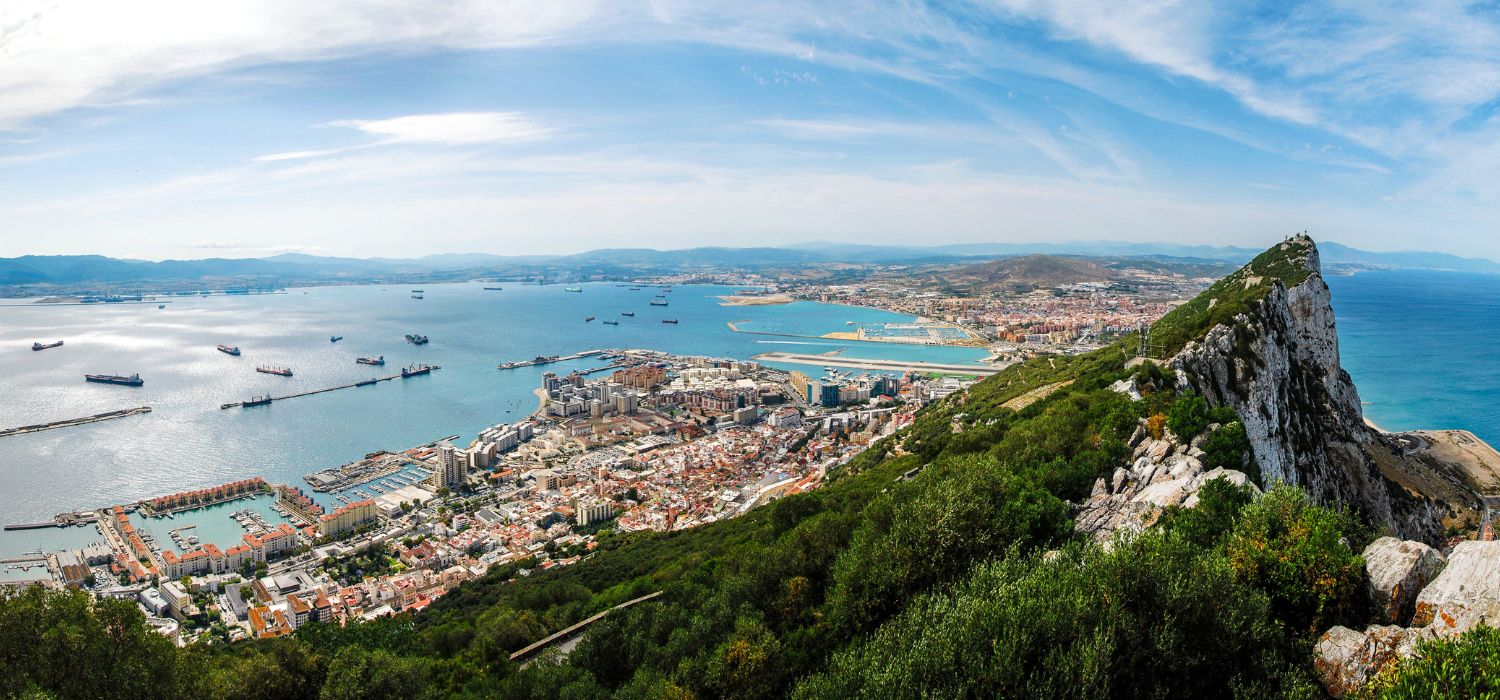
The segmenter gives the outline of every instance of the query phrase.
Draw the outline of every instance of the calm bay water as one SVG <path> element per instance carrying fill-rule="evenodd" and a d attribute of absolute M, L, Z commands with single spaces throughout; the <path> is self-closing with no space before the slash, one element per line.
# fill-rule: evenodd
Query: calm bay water
<path fill-rule="evenodd" d="M 670 293 L 667 308 L 647 304 L 656 291 L 596 283 L 570 294 L 561 286 L 505 286 L 504 291 L 484 291 L 479 284 L 424 285 L 425 300 L 410 299 L 410 287 L 324 287 L 273 295 L 172 298 L 164 310 L 154 305 L 0 306 L 0 427 L 32 424 L 148 404 L 155 410 L 147 415 L 0 439 L 0 524 L 44 520 L 61 511 L 93 508 L 260 475 L 274 483 L 301 483 L 302 474 L 351 461 L 378 449 L 401 449 L 458 433 L 465 441 L 488 425 L 519 420 L 537 406 L 533 393 L 542 372 L 600 365 L 592 359 L 538 368 L 496 370 L 499 362 L 604 347 L 628 347 L 747 359 L 769 351 L 826 352 L 846 347 L 848 356 L 957 363 L 978 361 L 984 350 L 774 337 L 731 332 L 728 321 L 761 331 L 806 334 L 848 330 L 848 323 L 909 322 L 910 316 L 867 309 L 804 302 L 781 306 L 723 307 L 715 297 L 733 288 L 682 285 Z M 432 375 L 294 399 L 260 408 L 219 410 L 220 404 L 266 393 L 280 395 L 391 374 L 416 361 L 443 367 Z M 0 557 L 34 549 L 78 545 L 98 538 L 90 527 L 0 533 Z M 84 383 L 83 373 L 135 374 L 146 380 L 141 389 Z M 239 535 L 226 510 L 200 526 L 232 540 Z M 291 367 L 296 376 L 286 378 L 254 372 L 259 364 Z M 355 356 L 385 355 L 386 367 L 357 366 Z M 417 347 L 403 341 L 406 333 L 428 334 L 431 344 Z M 30 343 L 66 340 L 63 348 L 32 352 Z M 216 343 L 240 346 L 241 358 L 215 351 Z M 157 539 L 168 545 L 164 526 Z"/>

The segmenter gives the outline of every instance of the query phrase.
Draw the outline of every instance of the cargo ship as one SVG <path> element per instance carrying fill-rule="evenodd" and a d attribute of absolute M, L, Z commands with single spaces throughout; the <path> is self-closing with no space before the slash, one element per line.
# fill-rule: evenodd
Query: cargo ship
<path fill-rule="evenodd" d="M 580 293 L 582 292 L 581 287 L 571 286 L 565 288 L 565 292 Z"/>
<path fill-rule="evenodd" d="M 39 342 L 34 342 L 32 346 L 32 351 L 37 351 L 59 347 L 64 345 L 64 341 L 60 340 L 53 343 L 47 344 L 43 344 Z"/>
<path fill-rule="evenodd" d="M 420 294 L 424 292 L 424 290 L 420 289 L 414 289 L 410 291 L 415 294 Z"/>
<path fill-rule="evenodd" d="M 420 300 L 424 298 L 423 294 L 415 293 L 411 295 L 411 299 L 416 299 Z"/>
<path fill-rule="evenodd" d="M 251 407 L 256 406 L 269 405 L 273 400 L 270 395 L 260 396 L 254 397 L 240 404 L 244 407 Z"/>
<path fill-rule="evenodd" d="M 486 291 L 503 291 L 503 287 L 484 287 L 483 290 Z"/>
<path fill-rule="evenodd" d="M 230 346 L 219 344 L 217 346 L 217 350 L 228 355 L 235 356 L 241 356 L 241 350 L 236 346 Z"/>
<path fill-rule="evenodd" d="M 428 337 L 424 335 L 412 334 L 408 334 L 404 336 L 407 342 L 417 345 L 423 345 L 428 343 L 429 341 Z"/>
<path fill-rule="evenodd" d="M 617 326 L 620 325 L 620 322 L 616 320 L 606 320 L 602 323 L 609 325 L 613 325 Z"/>
<path fill-rule="evenodd" d="M 377 383 L 378 379 L 372 378 L 370 379 L 364 380 L 356 383 L 355 386 L 357 387 L 369 385 L 373 385 Z"/>
<path fill-rule="evenodd" d="M 135 387 L 139 387 L 143 385 L 143 381 L 138 374 L 133 374 L 129 376 L 109 375 L 102 375 L 86 374 L 85 379 L 89 382 L 103 383 Z"/>
<path fill-rule="evenodd" d="M 597 316 L 589 316 L 584 319 L 585 322 L 591 322 L 595 320 Z"/>
<path fill-rule="evenodd" d="M 631 291 L 639 291 L 641 288 L 637 286 L 633 286 L 628 289 Z"/>
<path fill-rule="evenodd" d="M 649 303 L 653 306 L 667 306 L 669 302 L 664 299 L 660 298 L 653 298 Z"/>
<path fill-rule="evenodd" d="M 425 365 L 414 365 L 401 369 L 401 376 L 404 378 L 429 374 L 433 367 L 423 364 Z"/>
<path fill-rule="evenodd" d="M 329 343 L 335 343 L 343 339 L 343 337 L 334 335 L 330 337 Z"/>
<path fill-rule="evenodd" d="M 267 366 L 258 366 L 256 369 L 257 372 L 285 377 L 289 377 L 293 376 L 293 372 L 288 368 L 282 368 Z"/>
<path fill-rule="evenodd" d="M 679 323 L 677 319 L 663 319 L 661 323 L 668 324 L 674 324 L 674 325 Z"/>
<path fill-rule="evenodd" d="M 379 366 L 383 366 L 385 363 L 383 355 L 376 357 L 361 357 L 356 359 L 356 363 L 366 365 Z"/>

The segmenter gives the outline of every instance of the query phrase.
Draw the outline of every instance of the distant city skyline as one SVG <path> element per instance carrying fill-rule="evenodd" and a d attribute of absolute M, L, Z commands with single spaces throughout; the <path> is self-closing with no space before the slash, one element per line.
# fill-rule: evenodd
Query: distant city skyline
<path fill-rule="evenodd" d="M 782 246 L 814 241 L 884 245 L 1101 240 L 1263 247 L 1296 230 L 1370 251 L 1427 250 L 1500 259 L 1500 12 L 1446 0 L 1412 6 L 1314 1 L 1275 11 L 1185 2 L 1107 4 L 1006 0 L 984 3 L 566 3 L 242 2 L 230 7 L 181 2 L 55 4 L 20 0 L 0 5 L 0 256 L 91 253 L 141 259 L 266 256 L 286 252 L 355 257 L 416 257 L 438 253 L 561 254 L 617 247 Z"/>

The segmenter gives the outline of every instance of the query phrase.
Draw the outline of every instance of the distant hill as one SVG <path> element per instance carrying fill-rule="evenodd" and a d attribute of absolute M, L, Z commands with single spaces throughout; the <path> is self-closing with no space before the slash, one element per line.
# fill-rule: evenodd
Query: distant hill
<path fill-rule="evenodd" d="M 936 285 L 966 292 L 1023 291 L 1043 287 L 1053 287 L 1063 284 L 1087 282 L 1107 282 L 1118 278 L 1117 272 L 1087 259 L 1038 254 L 1034 254 L 969 265 L 933 274 L 929 279 Z"/>
<path fill-rule="evenodd" d="M 615 279 L 664 274 L 727 271 L 759 271 L 802 279 L 822 279 L 840 264 L 873 268 L 897 265 L 915 267 L 960 265 L 990 258 L 1002 258 L 944 272 L 940 276 L 957 288 L 976 289 L 994 285 L 1045 286 L 1071 281 L 1102 281 L 1118 277 L 1115 271 L 1130 267 L 1198 276 L 1218 276 L 1252 258 L 1256 251 L 1242 248 L 1096 241 L 1047 244 L 983 243 L 923 247 L 828 243 L 810 243 L 787 247 L 736 248 L 712 246 L 673 250 L 642 248 L 602 249 L 567 255 L 502 256 L 483 253 L 440 254 L 411 259 L 333 257 L 291 253 L 262 258 L 215 258 L 153 262 L 92 255 L 25 256 L 0 259 L 0 294 L 17 295 L 135 287 L 159 289 L 253 285 L 285 286 L 356 282 L 461 280 L 488 277 L 511 279 Z M 1500 273 L 1500 262 L 1431 252 L 1368 252 L 1333 243 L 1323 245 L 1323 263 L 1330 270 L 1387 269 L 1428 269 Z M 845 278 L 856 279 L 869 272 L 854 269 Z"/>

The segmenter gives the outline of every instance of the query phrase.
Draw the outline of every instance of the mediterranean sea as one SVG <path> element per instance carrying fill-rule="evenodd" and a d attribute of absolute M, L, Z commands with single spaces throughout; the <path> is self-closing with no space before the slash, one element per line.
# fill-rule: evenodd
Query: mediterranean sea
<path fill-rule="evenodd" d="M 603 365 L 595 358 L 508 371 L 495 368 L 501 362 L 601 348 L 645 348 L 681 354 L 745 359 L 774 350 L 819 353 L 841 350 L 850 357 L 973 364 L 988 353 L 982 349 L 825 340 L 732 332 L 729 323 L 746 330 L 812 336 L 851 329 L 850 323 L 908 323 L 913 317 L 871 309 L 806 302 L 769 306 L 723 307 L 717 297 L 735 292 L 727 287 L 679 286 L 665 295 L 668 307 L 648 304 L 660 290 L 600 283 L 569 294 L 563 285 L 503 285 L 503 291 L 486 291 L 481 284 L 418 285 L 425 299 L 411 299 L 412 286 L 347 286 L 289 290 L 286 294 L 160 298 L 166 304 L 0 305 L 0 429 L 150 404 L 153 412 L 104 422 L 0 438 L 0 524 L 44 521 L 61 512 L 91 509 L 258 476 L 270 482 L 302 485 L 303 474 L 350 462 L 378 449 L 400 450 L 458 433 L 464 443 L 486 426 L 520 420 L 535 410 L 540 374 Z M 153 531 L 162 546 L 171 546 L 165 530 L 195 523 L 201 541 L 232 544 L 241 532 L 228 513 L 249 506 L 276 522 L 267 498 L 172 519 Z M 99 539 L 93 527 L 0 532 L 0 558 L 34 550 L 79 546 Z M 274 402 L 268 406 L 222 410 L 219 405 L 265 394 L 282 395 L 392 374 L 412 362 L 439 365 L 431 375 Z M 141 374 L 140 389 L 84 382 L 83 374 Z M 292 378 L 255 372 L 257 364 L 290 367 Z M 359 366 L 355 357 L 384 355 L 385 367 Z M 418 347 L 403 340 L 406 333 L 428 335 L 431 343 Z M 31 342 L 66 341 L 60 348 L 32 352 Z M 219 353 L 216 344 L 239 346 L 242 357 Z M 323 494 L 315 495 L 326 506 L 339 504 Z"/>
<path fill-rule="evenodd" d="M 1358 388 L 1366 417 L 1384 430 L 1467 429 L 1490 444 L 1500 446 L 1500 348 L 1495 333 L 1500 327 L 1500 276 L 1474 273 L 1422 271 L 1374 271 L 1328 278 L 1339 336 L 1342 362 Z"/>

